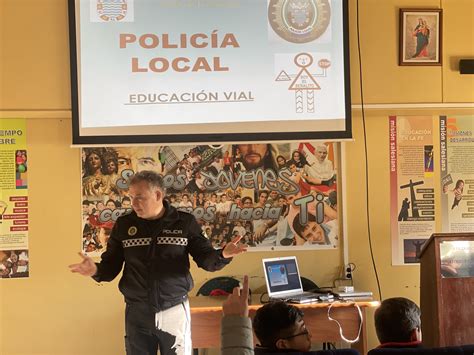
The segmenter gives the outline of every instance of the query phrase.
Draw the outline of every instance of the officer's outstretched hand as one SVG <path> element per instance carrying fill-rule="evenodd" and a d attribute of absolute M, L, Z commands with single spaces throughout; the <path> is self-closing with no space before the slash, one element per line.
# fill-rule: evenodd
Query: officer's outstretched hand
<path fill-rule="evenodd" d="M 230 258 L 240 254 L 246 252 L 248 247 L 246 244 L 239 243 L 242 237 L 243 236 L 236 236 L 231 239 L 231 241 L 226 244 L 222 252 L 223 257 L 226 258 Z"/>
<path fill-rule="evenodd" d="M 74 273 L 78 273 L 84 276 L 93 276 L 95 275 L 97 271 L 97 267 L 93 260 L 89 257 L 88 256 L 83 254 L 84 253 L 79 253 L 82 259 L 83 259 L 81 263 L 73 264 L 69 265 L 70 270 Z"/>

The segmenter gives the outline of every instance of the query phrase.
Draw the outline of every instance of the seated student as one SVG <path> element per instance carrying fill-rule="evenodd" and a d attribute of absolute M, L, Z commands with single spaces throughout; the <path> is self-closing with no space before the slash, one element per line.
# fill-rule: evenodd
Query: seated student
<path fill-rule="evenodd" d="M 252 324 L 248 314 L 248 277 L 244 276 L 243 290 L 236 287 L 223 304 L 223 316 L 221 330 L 221 355 L 247 355 L 271 353 L 287 353 L 295 351 L 309 352 L 311 347 L 311 336 L 304 323 L 302 311 L 291 305 L 281 302 L 271 302 L 258 309 L 253 322 L 255 333 L 261 345 L 256 347 L 254 352 L 253 345 Z"/>
<path fill-rule="evenodd" d="M 310 351 L 311 347 L 311 334 L 307 328 L 303 319 L 303 313 L 299 308 L 281 301 L 277 301 L 266 304 L 257 310 L 253 323 L 254 332 L 260 343 L 255 349 L 255 354 L 276 353 L 280 352 L 283 353 L 295 351 L 306 352 Z"/>
<path fill-rule="evenodd" d="M 381 344 L 378 348 L 417 348 L 422 347 L 421 342 L 422 337 L 421 330 L 420 308 L 413 302 L 406 298 L 399 297 L 395 298 L 390 298 L 383 301 L 380 306 L 375 312 L 374 316 L 376 332 L 378 338 Z"/>

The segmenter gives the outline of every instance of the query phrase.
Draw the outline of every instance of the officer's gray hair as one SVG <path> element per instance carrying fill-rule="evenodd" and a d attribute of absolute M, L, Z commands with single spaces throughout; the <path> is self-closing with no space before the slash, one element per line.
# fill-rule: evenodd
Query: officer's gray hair
<path fill-rule="evenodd" d="M 161 175 L 153 171 L 141 171 L 133 175 L 129 181 L 129 186 L 135 185 L 143 181 L 147 182 L 150 188 L 157 189 L 155 188 L 159 189 L 165 193 L 165 189 L 163 185 L 163 179 Z"/>

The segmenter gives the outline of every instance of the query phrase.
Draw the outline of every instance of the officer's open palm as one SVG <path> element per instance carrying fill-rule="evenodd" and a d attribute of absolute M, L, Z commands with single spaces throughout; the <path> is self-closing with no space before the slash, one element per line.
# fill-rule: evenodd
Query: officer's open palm
<path fill-rule="evenodd" d="M 97 267 L 93 260 L 89 257 L 88 256 L 81 253 L 79 253 L 82 259 L 83 259 L 81 263 L 73 264 L 69 265 L 70 270 L 74 273 L 78 273 L 84 276 L 91 276 L 95 275 L 97 271 Z"/>
<path fill-rule="evenodd" d="M 246 244 L 239 243 L 242 237 L 243 236 L 236 236 L 231 239 L 231 241 L 226 244 L 222 252 L 222 255 L 226 258 L 230 258 L 240 254 L 246 252 L 248 247 Z"/>

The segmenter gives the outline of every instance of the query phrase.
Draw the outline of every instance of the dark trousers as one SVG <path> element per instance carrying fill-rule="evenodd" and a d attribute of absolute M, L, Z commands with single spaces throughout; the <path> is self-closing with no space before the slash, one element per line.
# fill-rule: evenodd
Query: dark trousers
<path fill-rule="evenodd" d="M 191 353 L 189 306 L 187 302 L 180 304 L 162 312 L 156 313 L 147 305 L 137 304 L 127 305 L 125 315 L 125 331 L 126 329 L 125 344 L 127 355 L 156 355 L 159 348 L 161 355 L 186 355 Z"/>

